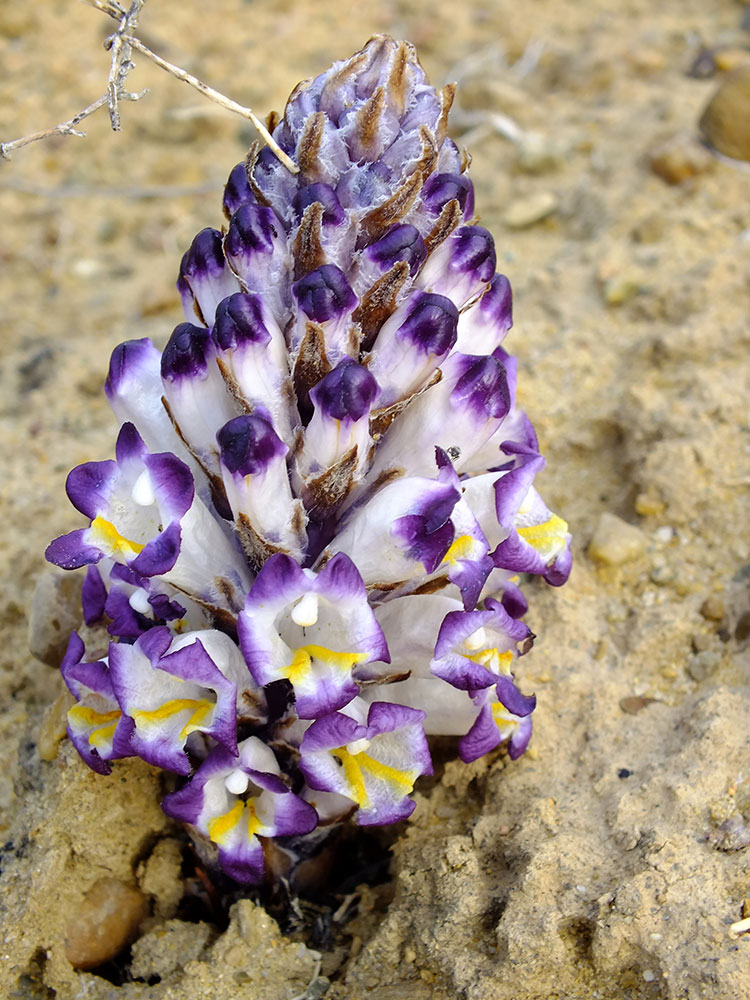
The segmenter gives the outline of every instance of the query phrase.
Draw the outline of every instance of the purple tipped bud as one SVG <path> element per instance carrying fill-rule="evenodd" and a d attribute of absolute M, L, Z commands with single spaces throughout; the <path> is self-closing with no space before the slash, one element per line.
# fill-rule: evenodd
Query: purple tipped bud
<path fill-rule="evenodd" d="M 495 272 L 496 262 L 496 254 L 493 238 L 487 230 L 479 226 L 466 226 L 457 230 L 453 237 L 453 247 L 451 264 L 452 268 L 466 272 L 473 272 L 478 280 L 484 283 L 490 281 Z"/>
<path fill-rule="evenodd" d="M 230 219 L 242 204 L 255 202 L 255 198 L 249 183 L 245 163 L 239 163 L 233 169 L 230 174 L 224 191 L 223 206 L 226 216 Z"/>
<path fill-rule="evenodd" d="M 366 257 L 378 265 L 382 271 L 386 271 L 399 261 L 404 261 L 408 263 L 411 275 L 415 274 L 425 259 L 427 254 L 426 246 L 416 227 L 408 224 L 394 225 L 380 240 L 370 246 L 365 252 Z"/>
<path fill-rule="evenodd" d="M 322 219 L 323 225 L 340 225 L 346 220 L 346 214 L 333 189 L 327 184 L 319 182 L 300 189 L 294 197 L 293 206 L 298 219 L 300 219 L 309 205 L 317 202 L 323 206 L 323 215 Z"/>
<path fill-rule="evenodd" d="M 335 265 L 325 263 L 292 285 L 293 291 L 300 307 L 309 319 L 319 323 L 341 318 L 344 314 L 353 310 L 357 303 L 357 298 L 343 272 Z"/>
<path fill-rule="evenodd" d="M 249 343 L 264 345 L 271 341 L 271 335 L 263 320 L 263 308 L 261 298 L 256 294 L 237 293 L 223 300 L 218 306 L 213 331 L 213 338 L 220 350 L 224 351 L 235 350 L 240 346 Z"/>
<path fill-rule="evenodd" d="M 421 288 L 447 295 L 461 308 L 487 285 L 495 273 L 496 254 L 492 235 L 485 229 L 478 226 L 464 226 L 459 228 L 437 248 L 425 264 L 417 279 L 417 284 Z"/>
<path fill-rule="evenodd" d="M 425 293 L 420 295 L 405 321 L 396 333 L 397 339 L 410 342 L 424 353 L 439 356 L 446 355 L 456 341 L 457 334 L 458 310 L 451 300 L 444 296 L 431 293 Z"/>
<path fill-rule="evenodd" d="M 507 377 L 504 366 L 496 357 L 478 357 L 459 379 L 451 393 L 451 403 L 455 406 L 462 406 L 496 419 L 504 417 L 510 409 L 511 401 Z"/>
<path fill-rule="evenodd" d="M 222 235 L 217 230 L 206 228 L 196 236 L 190 248 L 182 259 L 178 284 L 186 315 L 190 320 L 197 314 L 208 326 L 212 323 L 217 304 L 227 295 L 239 290 L 239 284 L 235 276 L 228 267 L 224 256 Z"/>
<path fill-rule="evenodd" d="M 220 447 L 222 462 L 231 473 L 242 476 L 262 474 L 273 460 L 285 455 L 288 449 L 275 432 L 270 414 L 262 408 L 258 408 L 252 413 L 239 416 L 231 420 L 218 431 L 217 440 Z"/>
<path fill-rule="evenodd" d="M 337 367 L 326 375 L 310 393 L 313 404 L 330 419 L 356 421 L 369 412 L 378 391 L 377 382 L 368 370 L 349 358 L 344 358 Z"/>
<path fill-rule="evenodd" d="M 510 285 L 506 276 L 502 274 L 496 274 L 492 280 L 487 291 L 482 297 L 478 305 L 479 313 L 484 323 L 492 323 L 506 331 L 512 327 L 512 294 Z"/>
<path fill-rule="evenodd" d="M 232 261 L 242 262 L 256 254 L 273 254 L 275 242 L 280 234 L 281 227 L 273 211 L 267 207 L 250 203 L 246 203 L 241 205 L 232 217 L 225 241 L 225 250 L 228 258 Z"/>
<path fill-rule="evenodd" d="M 161 362 L 161 378 L 171 381 L 184 377 L 203 377 L 207 371 L 209 357 L 213 347 L 209 331 L 205 328 L 196 326 L 190 323 L 182 323 L 175 328 L 163 352 Z"/>
<path fill-rule="evenodd" d="M 208 277 L 215 277 L 221 275 L 225 268 L 225 261 L 223 251 L 222 236 L 219 231 L 211 228 L 204 228 L 194 239 L 190 248 L 183 257 L 181 265 L 181 274 L 191 285 L 194 278 L 202 279 Z"/>
<path fill-rule="evenodd" d="M 500 345 L 512 325 L 512 296 L 509 281 L 503 274 L 495 274 L 487 289 L 477 302 L 460 314 L 456 349 L 464 353 L 477 355 L 493 353 Z"/>
<path fill-rule="evenodd" d="M 472 182 L 464 174 L 448 173 L 436 173 L 431 175 L 424 185 L 421 194 L 422 201 L 432 214 L 438 215 L 446 204 L 453 200 L 457 200 L 464 218 L 470 218 L 474 212 L 474 194 Z"/>
<path fill-rule="evenodd" d="M 388 406 L 416 391 L 432 374 L 454 345 L 457 338 L 458 310 L 450 299 L 442 295 L 415 290 L 385 323 L 381 329 L 368 362 L 381 390 L 378 402 L 378 408 Z"/>

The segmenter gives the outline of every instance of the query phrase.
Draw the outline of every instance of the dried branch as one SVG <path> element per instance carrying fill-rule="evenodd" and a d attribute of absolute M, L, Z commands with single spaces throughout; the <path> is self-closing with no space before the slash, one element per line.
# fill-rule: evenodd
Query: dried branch
<path fill-rule="evenodd" d="M 121 127 L 119 104 L 122 100 L 137 101 L 147 94 L 147 88 L 134 94 L 126 89 L 127 77 L 133 68 L 132 51 L 136 50 L 177 79 L 190 85 L 206 97 L 228 110 L 250 120 L 283 165 L 294 175 L 300 169 L 279 146 L 263 123 L 250 108 L 237 103 L 152 51 L 133 34 L 146 0 L 133 0 L 127 10 L 116 0 L 84 0 L 91 6 L 119 22 L 117 30 L 105 40 L 105 47 L 112 53 L 106 93 L 68 121 L 10 142 L 0 143 L 0 158 L 9 159 L 12 152 L 30 143 L 56 135 L 73 135 L 85 138 L 85 132 L 77 128 L 78 124 L 101 107 L 107 104 L 112 130 L 119 131 Z"/>

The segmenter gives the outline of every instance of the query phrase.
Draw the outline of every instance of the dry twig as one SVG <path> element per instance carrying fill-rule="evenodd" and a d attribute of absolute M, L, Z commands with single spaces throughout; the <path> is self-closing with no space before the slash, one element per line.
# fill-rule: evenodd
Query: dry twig
<path fill-rule="evenodd" d="M 0 143 L 0 158 L 8 159 L 13 151 L 28 144 L 57 134 L 85 137 L 85 132 L 77 128 L 78 124 L 105 104 L 108 106 L 112 129 L 118 132 L 121 128 L 119 102 L 123 100 L 136 101 L 145 96 L 147 90 L 135 93 L 126 90 L 127 77 L 133 68 L 132 51 L 136 50 L 168 73 L 193 87 L 206 97 L 228 110 L 250 120 L 277 157 L 291 173 L 297 173 L 299 168 L 278 145 L 265 126 L 250 108 L 240 105 L 152 51 L 133 34 L 146 0 L 133 0 L 127 10 L 116 0 L 84 0 L 91 6 L 119 22 L 118 29 L 105 40 L 105 46 L 112 53 L 107 86 L 107 93 L 68 121 L 10 142 Z"/>

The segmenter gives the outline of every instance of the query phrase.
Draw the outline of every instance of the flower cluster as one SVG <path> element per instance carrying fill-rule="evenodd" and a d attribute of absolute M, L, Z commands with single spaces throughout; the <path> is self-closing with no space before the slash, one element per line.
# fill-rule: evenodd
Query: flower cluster
<path fill-rule="evenodd" d="M 89 524 L 52 542 L 46 556 L 65 569 L 86 566 L 82 605 L 86 624 L 104 623 L 111 637 L 108 656 L 88 661 L 82 638 L 72 635 L 61 672 L 77 703 L 69 712 L 69 735 L 87 765 L 106 775 L 114 759 L 135 756 L 182 777 L 183 784 L 163 800 L 164 811 L 187 825 L 233 879 L 255 883 L 263 877 L 266 838 L 299 838 L 350 816 L 358 824 L 389 824 L 411 814 L 413 782 L 432 770 L 427 735 L 455 735 L 461 757 L 470 762 L 503 743 L 514 759 L 528 746 L 535 700 L 515 686 L 515 661 L 532 646 L 518 575 L 534 573 L 559 586 L 571 569 L 568 526 L 547 508 L 532 483 L 543 464 L 532 426 L 515 401 L 516 364 L 501 345 L 511 325 L 511 293 L 488 232 L 476 223 L 467 160 L 445 133 L 453 88 L 432 89 L 410 45 L 376 36 L 362 51 L 293 91 L 282 118 L 271 119 L 274 139 L 300 168 L 292 175 L 270 149 L 255 146 L 230 175 L 223 199 L 227 226 L 200 232 L 182 260 L 178 284 L 187 316 L 160 352 L 147 338 L 125 342 L 113 353 L 105 392 L 121 426 L 113 460 L 80 465 L 68 476 L 67 493 Z"/>

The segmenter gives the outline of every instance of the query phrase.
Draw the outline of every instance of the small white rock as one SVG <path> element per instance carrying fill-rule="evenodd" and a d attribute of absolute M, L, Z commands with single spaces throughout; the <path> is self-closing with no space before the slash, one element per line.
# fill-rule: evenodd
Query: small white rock
<path fill-rule="evenodd" d="M 644 533 L 637 527 L 608 512 L 603 511 L 587 551 L 591 558 L 606 565 L 619 565 L 637 559 L 646 551 L 647 539 Z"/>

